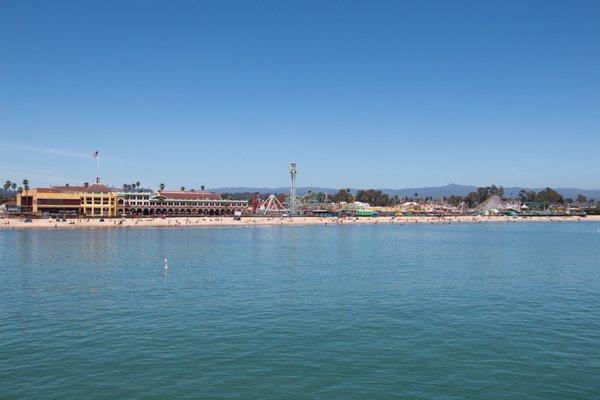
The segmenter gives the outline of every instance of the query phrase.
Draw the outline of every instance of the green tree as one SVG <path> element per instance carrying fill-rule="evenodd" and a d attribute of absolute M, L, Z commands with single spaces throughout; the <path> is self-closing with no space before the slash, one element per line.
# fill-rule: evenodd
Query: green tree
<path fill-rule="evenodd" d="M 482 187 L 478 187 L 475 191 L 470 193 L 463 199 L 465 203 L 468 207 L 472 208 L 483 202 L 492 196 L 498 196 L 502 198 L 504 197 L 504 188 L 501 186 L 492 185 L 490 186 Z"/>
<path fill-rule="evenodd" d="M 205 186 L 203 185 L 201 185 L 201 191 L 204 191 L 205 190 Z"/>
<path fill-rule="evenodd" d="M 165 189 L 165 187 L 166 187 L 164 183 L 160 183 L 159 188 L 161 191 Z"/>
<path fill-rule="evenodd" d="M 461 203 L 465 201 L 463 197 L 461 196 L 457 196 L 453 195 L 449 197 L 446 200 L 449 204 L 455 207 L 459 206 Z"/>
<path fill-rule="evenodd" d="M 370 189 L 368 190 L 359 190 L 355 197 L 355 201 L 358 201 L 368 203 L 373 206 L 387 206 L 391 203 L 389 195 L 386 194 L 379 190 Z"/>
<path fill-rule="evenodd" d="M 533 191 L 521 190 L 517 196 L 520 201 L 524 203 L 525 202 L 532 202 L 536 201 L 536 197 L 537 193 Z"/>
<path fill-rule="evenodd" d="M 579 194 L 576 199 L 576 202 L 580 204 L 587 203 L 588 201 L 587 197 L 581 194 Z"/>
<path fill-rule="evenodd" d="M 183 191 L 185 191 L 185 187 L 183 186 L 181 186 L 180 190 Z"/>
<path fill-rule="evenodd" d="M 564 204 L 564 197 L 554 190 L 550 188 L 547 188 L 537 193 L 536 197 L 536 201 L 539 202 L 549 204 Z"/>
<path fill-rule="evenodd" d="M 338 202 L 343 202 L 352 203 L 354 202 L 354 198 L 350 192 L 350 191 L 349 187 L 345 189 L 341 189 L 332 197 L 332 201 L 337 203 Z"/>
<path fill-rule="evenodd" d="M 324 192 L 319 192 L 317 193 L 316 194 L 316 201 L 321 204 L 323 203 L 327 203 L 328 201 L 328 194 Z"/>
<path fill-rule="evenodd" d="M 4 201 L 9 199 L 12 197 L 9 191 L 11 187 L 12 181 L 11 183 L 8 179 L 3 186 L 4 190 L 4 192 L 2 196 L 0 196 L 0 201 Z"/>

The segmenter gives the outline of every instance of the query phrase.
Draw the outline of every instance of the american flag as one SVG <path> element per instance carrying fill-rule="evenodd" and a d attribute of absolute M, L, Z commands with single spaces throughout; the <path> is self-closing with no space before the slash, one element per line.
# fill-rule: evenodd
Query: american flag
<path fill-rule="evenodd" d="M 97 149 L 92 155 L 95 160 L 98 156 L 99 155 L 99 151 Z"/>

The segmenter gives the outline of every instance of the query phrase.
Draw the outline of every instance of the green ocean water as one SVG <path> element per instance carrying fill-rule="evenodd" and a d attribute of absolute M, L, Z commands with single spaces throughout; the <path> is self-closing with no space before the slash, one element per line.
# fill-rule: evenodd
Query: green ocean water
<path fill-rule="evenodd" d="M 0 399 L 162 398 L 267 399 L 600 399 L 600 236 L 598 223 L 508 223 L 472 225 L 362 226 L 54 231 L 0 231 Z M 165 272 L 163 258 L 168 258 L 169 269 Z"/>

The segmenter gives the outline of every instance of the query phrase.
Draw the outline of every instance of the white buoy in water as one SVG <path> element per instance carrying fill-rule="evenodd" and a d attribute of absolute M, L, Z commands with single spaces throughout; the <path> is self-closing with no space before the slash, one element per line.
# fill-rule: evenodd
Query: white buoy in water
<path fill-rule="evenodd" d="M 168 270 L 168 261 L 165 257 L 164 262 L 164 269 L 167 270 Z"/>

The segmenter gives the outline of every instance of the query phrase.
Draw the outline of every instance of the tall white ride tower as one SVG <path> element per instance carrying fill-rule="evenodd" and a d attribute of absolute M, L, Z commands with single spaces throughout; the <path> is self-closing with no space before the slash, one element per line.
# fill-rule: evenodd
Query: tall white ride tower
<path fill-rule="evenodd" d="M 290 215 L 295 215 L 296 213 L 296 178 L 297 172 L 296 163 L 291 161 L 290 166 L 291 185 L 290 190 Z"/>

